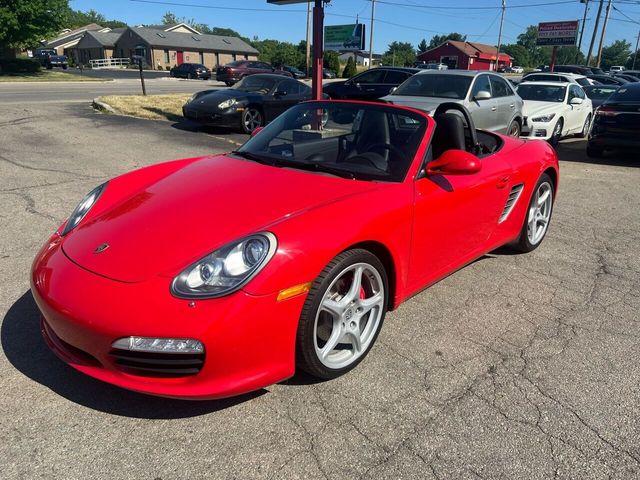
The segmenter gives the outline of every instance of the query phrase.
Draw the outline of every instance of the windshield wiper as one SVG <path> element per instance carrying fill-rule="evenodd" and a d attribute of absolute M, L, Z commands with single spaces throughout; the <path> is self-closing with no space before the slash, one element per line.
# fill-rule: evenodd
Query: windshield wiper
<path fill-rule="evenodd" d="M 252 161 L 265 165 L 274 166 L 278 166 L 274 160 L 265 158 L 257 155 L 250 152 L 237 150 L 230 153 Z"/>

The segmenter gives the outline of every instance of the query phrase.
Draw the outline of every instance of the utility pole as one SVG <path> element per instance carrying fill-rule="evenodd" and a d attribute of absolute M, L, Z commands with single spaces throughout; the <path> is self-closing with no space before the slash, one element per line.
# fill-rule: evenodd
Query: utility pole
<path fill-rule="evenodd" d="M 600 67 L 602 52 L 603 47 L 608 23 L 609 19 L 610 12 L 612 4 L 612 0 L 609 0 L 608 3 L 605 18 L 601 35 L 599 47 L 598 51 L 597 62 L 596 67 Z"/>
<path fill-rule="evenodd" d="M 499 31 L 496 60 L 495 69 L 497 71 L 499 67 L 499 62 L 501 43 L 504 19 L 506 7 L 506 0 L 502 0 L 502 9 L 500 26 Z"/>
<path fill-rule="evenodd" d="M 598 28 L 602 10 L 604 0 L 600 0 L 599 6 L 593 33 L 586 61 L 586 66 L 589 66 L 591 60 L 593 49 Z"/>
<path fill-rule="evenodd" d="M 369 47 L 370 45 L 369 52 L 369 68 L 372 68 L 373 52 L 374 25 L 375 9 L 375 1 L 377 0 L 371 0 L 372 6 L 370 24 L 370 34 Z"/>
<path fill-rule="evenodd" d="M 589 5 L 589 0 L 580 0 L 585 2 L 585 7 L 580 33 L 578 45 L 578 50 L 576 54 L 576 58 L 575 60 L 577 64 L 579 62 L 578 61 L 582 45 L 583 36 L 584 32 Z"/>
<path fill-rule="evenodd" d="M 635 50 L 634 54 L 634 58 L 632 66 L 632 70 L 635 70 L 636 61 L 637 57 L 638 49 L 640 45 L 640 30 L 639 32 Z"/>
<path fill-rule="evenodd" d="M 310 61 L 311 51 L 310 33 L 311 29 L 311 0 L 308 0 L 307 22 L 306 41 L 306 75 L 310 77 L 310 67 L 311 59 Z"/>

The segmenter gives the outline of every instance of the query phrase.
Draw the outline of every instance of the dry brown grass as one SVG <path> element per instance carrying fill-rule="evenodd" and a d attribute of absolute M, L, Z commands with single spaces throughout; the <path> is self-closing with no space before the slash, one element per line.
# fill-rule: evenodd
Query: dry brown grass
<path fill-rule="evenodd" d="M 174 121 L 182 119 L 182 106 L 190 98 L 191 94 L 174 94 L 152 95 L 145 96 L 139 95 L 117 96 L 107 96 L 99 97 L 98 100 L 110 106 L 119 114 L 154 120 L 167 120 Z"/>
<path fill-rule="evenodd" d="M 77 74 L 58 71 L 50 71 L 44 70 L 36 73 L 27 73 L 5 74 L 0 75 L 0 82 L 81 82 L 98 82 L 113 81 L 110 79 L 96 78 Z"/>

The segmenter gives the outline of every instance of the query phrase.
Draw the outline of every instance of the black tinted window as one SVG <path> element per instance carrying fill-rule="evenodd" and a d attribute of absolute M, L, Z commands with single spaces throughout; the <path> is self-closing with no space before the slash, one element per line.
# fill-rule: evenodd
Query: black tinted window
<path fill-rule="evenodd" d="M 388 71 L 384 80 L 384 83 L 398 85 L 403 82 L 407 79 L 409 75 L 403 72 L 395 71 Z"/>
<path fill-rule="evenodd" d="M 301 93 L 301 89 L 302 85 L 298 82 L 290 81 L 285 81 L 280 83 L 277 90 L 288 95 L 295 95 Z"/>
<path fill-rule="evenodd" d="M 513 95 L 511 88 L 507 85 L 506 81 L 499 77 L 491 76 L 491 83 L 493 91 L 493 97 L 501 97 Z"/>
<path fill-rule="evenodd" d="M 611 96 L 610 100 L 620 102 L 636 102 L 640 101 L 640 88 L 629 88 L 626 86 L 621 86 L 616 92 L 616 93 Z"/>
<path fill-rule="evenodd" d="M 474 84 L 472 94 L 474 97 L 481 91 L 485 91 L 491 94 L 492 92 L 489 77 L 488 75 L 481 75 L 477 77 L 477 78 Z"/>
<path fill-rule="evenodd" d="M 356 83 L 383 83 L 386 72 L 385 70 L 374 69 L 374 70 L 369 71 L 358 76 L 353 78 Z"/>

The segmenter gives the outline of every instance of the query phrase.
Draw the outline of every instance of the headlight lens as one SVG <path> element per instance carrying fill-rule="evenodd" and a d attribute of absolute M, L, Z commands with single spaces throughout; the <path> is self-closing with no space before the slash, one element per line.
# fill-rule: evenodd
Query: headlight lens
<path fill-rule="evenodd" d="M 264 232 L 247 237 L 227 245 L 215 251 L 187 268 L 173 280 L 171 290 L 175 296 L 183 298 L 214 298 L 229 294 L 240 288 L 252 279 L 268 262 L 275 252 L 277 244 L 276 238 L 272 233 Z"/>
<path fill-rule="evenodd" d="M 96 202 L 106 187 L 107 183 L 100 185 L 87 194 L 74 210 L 68 219 L 61 234 L 63 236 L 70 232 L 72 230 L 79 224 Z"/>
<path fill-rule="evenodd" d="M 532 118 L 531 121 L 536 122 L 541 122 L 546 123 L 552 120 L 556 115 L 555 113 L 551 113 L 553 114 L 544 115 Z"/>
<path fill-rule="evenodd" d="M 218 108 L 222 110 L 229 108 L 237 103 L 237 101 L 235 98 L 231 98 L 229 99 L 224 101 L 219 104 L 218 103 Z"/>

